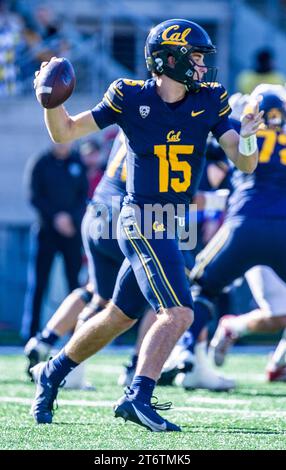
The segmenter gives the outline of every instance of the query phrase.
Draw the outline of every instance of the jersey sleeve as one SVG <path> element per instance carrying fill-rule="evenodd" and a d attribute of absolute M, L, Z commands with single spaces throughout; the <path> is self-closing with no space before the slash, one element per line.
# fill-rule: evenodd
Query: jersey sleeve
<path fill-rule="evenodd" d="M 123 79 L 118 79 L 110 85 L 103 98 L 92 110 L 92 114 L 95 121 L 99 128 L 102 129 L 108 126 L 117 123 L 119 125 L 124 111 L 124 96 L 122 91 L 123 85 Z"/>
<path fill-rule="evenodd" d="M 228 101 L 228 94 L 224 87 L 221 85 L 214 89 L 214 96 L 216 111 L 216 118 L 215 123 L 211 129 L 212 133 L 217 140 L 221 137 L 224 133 L 233 128 L 231 121 L 229 120 L 229 116 L 232 111 Z"/>

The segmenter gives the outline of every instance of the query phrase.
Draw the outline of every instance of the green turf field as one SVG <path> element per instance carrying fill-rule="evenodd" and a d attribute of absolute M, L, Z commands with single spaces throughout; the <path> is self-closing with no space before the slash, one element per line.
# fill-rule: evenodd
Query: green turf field
<path fill-rule="evenodd" d="M 123 392 L 116 382 L 121 366 L 126 357 L 120 353 L 101 353 L 87 365 L 88 380 L 98 387 L 96 391 L 60 391 L 59 408 L 56 413 L 53 425 L 36 425 L 29 413 L 30 403 L 34 393 L 34 385 L 27 380 L 24 371 L 25 358 L 18 356 L 1 356 L 0 361 L 0 449 L 88 449 L 93 450 L 116 449 L 162 450 L 225 449 L 286 449 L 286 383 L 268 384 L 264 382 L 264 368 L 267 360 L 266 356 L 252 355 L 231 355 L 223 371 L 238 379 L 238 388 L 230 393 L 219 393 L 200 391 L 187 392 L 173 387 L 158 387 L 155 392 L 161 402 L 172 400 L 175 408 L 161 414 L 183 427 L 183 433 L 153 433 L 135 425 L 113 417 L 112 404 Z"/>

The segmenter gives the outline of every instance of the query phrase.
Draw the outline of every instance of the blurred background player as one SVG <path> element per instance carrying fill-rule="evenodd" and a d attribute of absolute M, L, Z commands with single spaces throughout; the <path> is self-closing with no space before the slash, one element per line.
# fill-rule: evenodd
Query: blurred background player
<path fill-rule="evenodd" d="M 87 177 L 89 185 L 88 192 L 88 199 L 92 199 L 94 195 L 95 190 L 101 179 L 104 173 L 106 162 L 101 152 L 101 148 L 100 143 L 93 139 L 90 139 L 83 142 L 80 146 L 80 155 L 83 162 L 86 168 Z"/>
<path fill-rule="evenodd" d="M 273 354 L 268 362 L 266 369 L 266 376 L 268 381 L 272 382 L 281 381 L 286 382 L 286 329 L 284 329 L 282 336 Z"/>
<path fill-rule="evenodd" d="M 257 266 L 244 273 L 253 296 L 258 306 L 254 311 L 238 316 L 225 316 L 221 318 L 219 325 L 210 345 L 212 355 L 216 364 L 219 366 L 223 364 L 226 353 L 230 346 L 240 337 L 248 334 L 260 332 L 276 332 L 286 327 L 286 314 L 285 310 L 286 292 L 286 285 L 269 267 L 263 266 Z M 284 87 L 277 85 L 262 84 L 254 90 L 253 95 L 256 96 L 260 93 L 266 93 L 265 103 L 261 105 L 265 107 L 265 120 L 268 130 L 261 131 L 267 143 L 277 133 L 277 141 L 283 143 L 285 138 L 286 92 Z M 267 369 L 267 376 L 270 381 L 275 380 L 279 380 L 279 374 L 283 378 L 284 374 L 281 360 L 276 363 L 275 358 L 274 361 L 270 360 Z M 279 148 L 279 157 L 283 159 L 283 148 Z M 265 157 L 265 153 L 261 156 L 262 162 Z M 270 157 L 275 159 L 275 155 Z M 274 353 L 273 358 L 277 357 Z"/>
<path fill-rule="evenodd" d="M 255 333 L 269 333 L 283 330 L 286 326 L 286 312 L 285 308 L 286 298 L 286 284 L 277 276 L 273 270 L 266 266 L 256 266 L 245 273 L 245 277 L 258 308 L 248 313 L 236 316 L 230 315 L 223 316 L 220 321 L 214 336 L 211 341 L 210 346 L 210 354 L 217 366 L 223 365 L 227 353 L 231 345 L 235 343 L 239 338 Z M 285 370 L 286 362 L 285 354 L 281 352 L 285 347 L 285 339 L 282 338 L 275 352 L 269 361 L 266 368 L 267 379 L 271 381 L 286 380 Z"/>
<path fill-rule="evenodd" d="M 126 146 L 124 133 L 120 131 L 115 139 L 104 175 L 96 189 L 87 210 L 82 223 L 82 238 L 88 262 L 88 273 L 89 283 L 86 287 L 76 289 L 66 298 L 42 331 L 35 337 L 31 338 L 25 347 L 25 354 L 28 360 L 27 372 L 30 376 L 30 368 L 42 361 L 47 359 L 52 348 L 60 338 L 67 333 L 71 333 L 85 321 L 106 306 L 107 302 L 111 299 L 117 275 L 124 258 L 117 241 L 114 232 L 123 198 L 126 193 Z M 69 378 L 67 384 L 77 388 L 86 388 L 82 368 L 80 373 L 72 374 L 78 378 Z M 144 298 L 140 297 L 142 304 L 142 309 L 146 308 L 147 304 Z"/>
<path fill-rule="evenodd" d="M 84 165 L 81 161 L 78 153 L 73 150 L 70 144 L 55 144 L 51 149 L 43 153 L 38 157 L 29 162 L 27 174 L 27 180 L 30 202 L 37 213 L 37 223 L 31 227 L 30 255 L 27 284 L 21 333 L 23 339 L 28 339 L 39 332 L 43 297 L 47 289 L 52 264 L 57 253 L 61 253 L 63 257 L 68 288 L 70 292 L 79 286 L 79 274 L 82 264 L 82 245 L 80 231 L 81 222 L 85 211 L 88 188 L 88 184 Z"/>
<path fill-rule="evenodd" d="M 235 169 L 232 180 L 234 187 L 234 191 L 230 199 L 225 223 L 206 247 L 196 258 L 196 264 L 190 276 L 200 285 L 200 292 L 195 304 L 200 312 L 204 312 L 207 322 L 207 311 L 211 314 L 213 300 L 223 288 L 242 275 L 251 267 L 261 264 L 271 266 L 284 281 L 286 277 L 283 243 L 285 214 L 285 192 L 283 188 L 285 183 L 286 173 L 284 159 L 284 149 L 286 141 L 283 131 L 285 119 L 285 90 L 281 87 L 269 87 L 268 92 L 260 85 L 250 98 L 256 98 L 261 95 L 260 109 L 264 110 L 266 127 L 258 132 L 258 143 L 260 152 L 258 167 L 252 175 L 246 175 Z M 189 385 L 188 374 L 182 374 L 176 378 L 176 383 L 185 386 Z M 283 320 L 274 318 L 268 319 L 269 329 L 273 328 L 273 324 L 282 326 Z M 262 317 L 266 315 L 261 311 L 259 315 Z M 243 316 L 238 323 L 243 324 Z"/>

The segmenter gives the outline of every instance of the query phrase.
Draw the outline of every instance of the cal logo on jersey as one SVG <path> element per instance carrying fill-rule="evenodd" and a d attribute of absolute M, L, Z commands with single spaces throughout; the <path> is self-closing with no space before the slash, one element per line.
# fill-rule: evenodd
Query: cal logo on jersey
<path fill-rule="evenodd" d="M 167 142 L 180 142 L 181 138 L 181 131 L 176 132 L 173 130 L 171 130 L 167 135 Z"/>

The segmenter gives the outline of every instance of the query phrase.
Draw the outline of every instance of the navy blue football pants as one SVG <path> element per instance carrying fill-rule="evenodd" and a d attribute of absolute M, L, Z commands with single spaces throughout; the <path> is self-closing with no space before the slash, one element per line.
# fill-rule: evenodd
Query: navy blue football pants
<path fill-rule="evenodd" d="M 176 238 L 168 238 L 169 234 L 168 230 L 165 230 L 164 225 L 156 222 L 155 227 L 157 231 L 160 227 L 161 238 L 151 237 L 147 238 L 141 231 L 140 226 L 144 225 L 144 214 L 142 210 L 139 214 L 133 209 L 131 205 L 127 205 L 122 208 L 118 225 L 118 241 L 126 259 L 120 271 L 113 297 L 113 302 L 125 312 L 129 316 L 131 315 L 130 304 L 122 301 L 127 284 L 129 275 L 132 269 L 142 293 L 149 304 L 156 312 L 163 308 L 169 308 L 177 306 L 181 306 L 193 308 L 193 304 L 188 281 L 187 281 L 185 269 L 186 262 L 182 251 L 179 250 L 178 241 Z"/>

